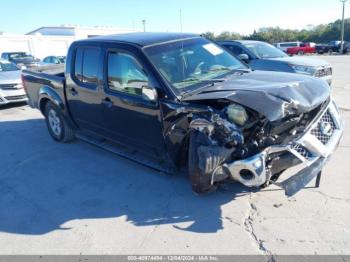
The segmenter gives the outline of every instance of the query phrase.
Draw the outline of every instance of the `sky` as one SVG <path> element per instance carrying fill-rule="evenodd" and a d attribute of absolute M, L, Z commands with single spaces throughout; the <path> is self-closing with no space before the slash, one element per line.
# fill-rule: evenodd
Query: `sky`
<path fill-rule="evenodd" d="M 209 31 L 217 34 L 223 31 L 229 31 L 248 34 L 261 27 L 278 26 L 282 28 L 301 29 L 310 24 L 314 25 L 328 23 L 341 18 L 342 6 L 339 0 L 171 0 L 46 0 L 0 0 L 1 19 L 0 32 L 23 34 L 43 26 L 58 26 L 64 24 L 88 26 L 110 26 L 136 30 L 142 30 L 142 20 L 146 19 L 146 30 L 156 32 L 170 32 L 181 31 L 180 22 L 180 9 L 182 14 L 182 24 L 183 32 L 201 33 Z M 345 17 L 350 17 L 350 1 L 348 1 Z"/>

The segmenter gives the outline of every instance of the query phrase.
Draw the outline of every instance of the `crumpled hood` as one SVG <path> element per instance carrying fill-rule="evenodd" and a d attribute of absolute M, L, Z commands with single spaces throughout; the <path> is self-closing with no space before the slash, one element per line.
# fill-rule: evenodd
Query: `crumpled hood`
<path fill-rule="evenodd" d="M 289 64 L 304 66 L 315 67 L 320 67 L 329 66 L 331 65 L 327 62 L 323 60 L 319 59 L 303 57 L 294 56 L 292 57 L 287 57 L 273 58 L 268 60 L 273 60 L 278 61 L 285 62 Z"/>
<path fill-rule="evenodd" d="M 5 84 L 14 84 L 21 83 L 21 70 L 17 70 L 15 71 L 0 71 L 0 85 Z"/>
<path fill-rule="evenodd" d="M 238 75 L 229 75 L 224 82 L 217 83 L 213 86 L 203 89 L 201 93 L 192 95 L 183 99 L 183 101 L 188 101 L 220 99 L 227 99 L 250 108 L 262 114 L 271 121 L 275 121 L 283 118 L 289 114 L 298 114 L 308 112 L 315 108 L 329 98 L 330 94 L 330 87 L 325 81 L 312 77 L 296 74 L 261 71 L 254 71 L 254 72 Z"/>

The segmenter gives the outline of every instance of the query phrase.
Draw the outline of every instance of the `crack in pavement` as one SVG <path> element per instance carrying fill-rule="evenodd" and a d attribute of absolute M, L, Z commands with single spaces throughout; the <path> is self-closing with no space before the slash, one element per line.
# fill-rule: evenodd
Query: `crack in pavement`
<path fill-rule="evenodd" d="M 319 194 L 325 198 L 326 200 L 330 199 L 332 200 L 343 201 L 350 202 L 350 198 L 344 198 L 336 197 L 332 196 L 320 191 L 314 190 L 310 191 L 313 192 L 314 192 Z"/>
<path fill-rule="evenodd" d="M 262 254 L 267 256 L 268 261 L 275 261 L 275 258 L 271 251 L 264 245 L 264 241 L 258 237 L 256 233 L 253 225 L 254 221 L 259 215 L 259 213 L 255 204 L 253 202 L 252 195 L 251 193 L 248 200 L 249 206 L 249 210 L 247 215 L 244 221 L 244 226 L 245 230 L 250 236 L 253 240 L 256 245 L 257 245 L 258 249 Z"/>

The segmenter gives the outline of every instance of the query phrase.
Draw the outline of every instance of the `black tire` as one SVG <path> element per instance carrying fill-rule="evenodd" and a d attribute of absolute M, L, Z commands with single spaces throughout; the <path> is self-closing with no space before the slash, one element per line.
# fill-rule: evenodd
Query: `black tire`
<path fill-rule="evenodd" d="M 303 51 L 299 51 L 298 50 L 297 55 L 302 56 L 300 55 L 304 55 L 304 52 Z"/>
<path fill-rule="evenodd" d="M 61 112 L 60 108 L 50 101 L 45 105 L 45 117 L 48 130 L 52 138 L 56 141 L 66 143 L 73 141 L 75 138 L 75 131 L 69 124 Z"/>
<path fill-rule="evenodd" d="M 189 141 L 188 156 L 188 170 L 189 176 L 192 186 L 192 190 L 197 193 L 200 194 L 211 192 L 217 189 L 217 185 L 211 185 L 211 178 L 209 175 L 205 174 L 199 169 L 198 164 L 198 155 L 197 150 L 200 145 L 202 145 L 197 141 L 200 141 L 197 136 L 203 135 L 198 131 L 193 131 L 190 135 Z"/>

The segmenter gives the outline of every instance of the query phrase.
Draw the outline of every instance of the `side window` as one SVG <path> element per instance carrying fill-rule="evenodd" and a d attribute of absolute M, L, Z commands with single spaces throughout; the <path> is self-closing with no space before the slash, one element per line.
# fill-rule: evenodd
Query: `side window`
<path fill-rule="evenodd" d="M 82 72 L 83 78 L 83 82 L 85 83 L 96 84 L 97 82 L 98 65 L 99 57 L 99 53 L 100 53 L 99 49 L 95 48 L 86 48 L 84 49 L 83 60 L 83 74 Z"/>
<path fill-rule="evenodd" d="M 74 72 L 75 78 L 81 82 L 82 82 L 82 70 L 83 52 L 83 48 L 77 48 L 75 55 L 75 68 Z"/>
<path fill-rule="evenodd" d="M 88 84 L 97 84 L 98 65 L 100 50 L 96 48 L 92 48 L 88 47 L 89 48 L 77 48 L 75 56 L 75 67 L 74 74 L 77 80 L 78 80 L 83 83 Z"/>
<path fill-rule="evenodd" d="M 134 57 L 128 54 L 124 53 L 110 52 L 107 58 L 107 68 L 108 88 L 114 91 L 123 92 L 134 95 L 142 96 L 142 86 L 149 86 L 149 81 L 147 76 L 142 67 Z"/>
<path fill-rule="evenodd" d="M 232 51 L 235 55 L 239 55 L 245 52 L 243 50 L 241 47 L 234 45 L 226 45 L 225 47 Z"/>

